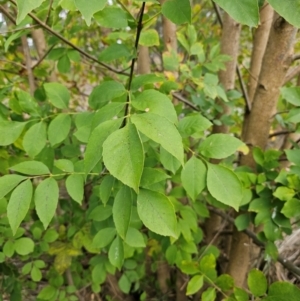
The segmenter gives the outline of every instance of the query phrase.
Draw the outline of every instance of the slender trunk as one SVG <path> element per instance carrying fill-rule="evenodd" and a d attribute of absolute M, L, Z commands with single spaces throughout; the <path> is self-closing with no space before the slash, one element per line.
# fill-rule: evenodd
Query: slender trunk
<path fill-rule="evenodd" d="M 292 52 L 296 33 L 296 29 L 275 13 L 263 61 L 257 87 L 253 100 L 253 104 L 246 130 L 244 139 L 247 144 L 251 146 L 257 146 L 263 149 L 267 146 L 270 127 L 272 119 L 276 110 L 277 100 L 279 96 L 280 90 L 292 58 Z M 249 265 L 250 253 L 250 239 L 244 233 L 239 232 L 235 229 L 233 234 L 232 245 L 230 253 L 230 258 L 227 271 L 235 280 L 236 285 L 242 287 L 244 284 Z M 251 152 L 250 154 L 241 158 L 241 165 L 245 165 L 255 169 L 255 163 Z"/>
<path fill-rule="evenodd" d="M 145 46 L 139 46 L 138 60 L 137 63 L 138 73 L 141 74 L 147 74 L 151 72 L 150 65 L 149 48 Z"/>
<path fill-rule="evenodd" d="M 226 69 L 219 72 L 219 81 L 223 86 L 226 91 L 229 90 L 234 89 L 235 83 L 235 78 L 238 52 L 239 48 L 239 41 L 241 26 L 236 22 L 226 13 L 224 13 L 223 23 L 223 27 L 221 41 L 221 53 L 231 56 L 232 60 L 226 63 Z M 217 215 L 212 212 L 210 217 L 205 224 L 206 242 L 210 243 L 219 229 L 221 225 L 222 219 Z M 228 133 L 228 126 L 223 124 L 219 126 L 214 125 L 213 129 L 213 133 Z M 228 106 L 223 102 L 219 99 L 219 103 L 223 108 L 223 112 L 219 117 L 230 114 L 230 110 Z M 219 160 L 214 160 L 213 163 L 219 163 Z M 218 245 L 218 240 L 213 243 Z"/>

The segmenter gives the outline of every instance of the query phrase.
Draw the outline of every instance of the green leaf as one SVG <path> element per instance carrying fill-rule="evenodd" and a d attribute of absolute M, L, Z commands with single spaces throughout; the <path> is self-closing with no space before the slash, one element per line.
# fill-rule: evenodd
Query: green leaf
<path fill-rule="evenodd" d="M 120 190 L 118 192 L 114 200 L 113 209 L 113 218 L 116 228 L 117 231 L 120 237 L 124 240 L 125 240 L 126 234 L 129 226 L 132 208 L 133 199 L 134 197 L 133 192 L 130 188 L 126 186 L 122 186 Z"/>
<path fill-rule="evenodd" d="M 7 215 L 11 229 L 14 235 L 22 221 L 25 217 L 29 209 L 32 196 L 32 190 L 33 192 L 32 184 L 30 180 L 27 180 L 23 182 L 13 191 L 7 207 Z"/>
<path fill-rule="evenodd" d="M 94 115 L 92 123 L 92 129 L 94 129 L 99 125 L 102 123 L 111 119 L 115 119 L 120 111 L 124 108 L 125 104 L 126 103 L 118 102 L 112 102 L 110 103 L 109 103 L 103 107 L 100 108 Z"/>
<path fill-rule="evenodd" d="M 1 199 L 6 195 L 13 189 L 22 181 L 26 179 L 26 177 L 12 174 L 13 175 L 7 175 L 0 177 L 0 199 Z"/>
<path fill-rule="evenodd" d="M 194 294 L 199 291 L 202 287 L 204 282 L 203 280 L 204 276 L 202 275 L 196 275 L 191 278 L 191 279 L 188 283 L 187 288 L 186 295 L 190 295 Z"/>
<path fill-rule="evenodd" d="M 101 52 L 99 56 L 99 60 L 105 62 L 109 63 L 115 60 L 124 59 L 128 59 L 132 56 L 130 51 L 129 50 L 126 45 L 122 44 L 117 44 L 117 43 L 109 46 Z"/>
<path fill-rule="evenodd" d="M 144 225 L 152 231 L 156 233 L 164 236 L 168 236 L 177 237 L 177 222 L 175 212 L 173 205 L 170 201 L 165 195 L 149 190 L 141 189 L 137 199 L 137 206 L 138 214 Z"/>
<path fill-rule="evenodd" d="M 285 150 L 285 152 L 289 161 L 293 163 L 298 166 L 300 166 L 300 149 L 294 149 L 290 150 Z"/>
<path fill-rule="evenodd" d="M 9 240 L 5 242 L 2 250 L 6 257 L 12 257 L 14 254 L 15 250 L 14 243 L 10 240 Z"/>
<path fill-rule="evenodd" d="M 1 120 L 0 121 L 0 145 L 2 146 L 6 146 L 11 144 L 15 142 L 21 134 L 26 124 L 26 122 L 7 121 Z"/>
<path fill-rule="evenodd" d="M 216 282 L 217 287 L 221 288 L 222 291 L 226 292 L 234 288 L 234 280 L 230 275 L 226 274 L 223 274 L 219 276 Z"/>
<path fill-rule="evenodd" d="M 99 263 L 93 268 L 92 273 L 92 279 L 93 283 L 101 284 L 105 281 L 106 277 L 106 271 L 104 266 L 103 263 Z"/>
<path fill-rule="evenodd" d="M 247 25 L 251 27 L 257 27 L 257 26 L 259 22 L 259 10 L 258 1 L 256 0 L 242 0 L 244 1 L 237 0 L 233 0 L 229 1 L 225 0 L 213 0 L 222 8 L 234 19 L 239 23 Z"/>
<path fill-rule="evenodd" d="M 48 135 L 49 141 L 52 146 L 54 146 L 60 143 L 65 140 L 69 133 L 71 126 L 71 118 L 69 115 L 65 114 L 60 114 L 54 118 L 51 122 L 48 128 Z"/>
<path fill-rule="evenodd" d="M 158 143 L 168 152 L 171 154 L 183 165 L 183 148 L 182 139 L 178 131 L 174 125 L 165 118 L 155 114 L 149 113 L 134 115 L 131 117 L 131 121 L 136 125 L 137 129 L 149 138 Z"/>
<path fill-rule="evenodd" d="M 86 23 L 89 27 L 91 23 L 91 19 L 95 13 L 103 9 L 107 3 L 107 0 L 89 0 L 89 3 L 87 4 L 86 0 L 74 0 L 74 2 L 76 6 L 81 13 L 86 22 Z"/>
<path fill-rule="evenodd" d="M 23 146 L 28 155 L 33 158 L 34 157 L 41 152 L 44 147 L 46 144 L 46 125 L 43 121 L 33 125 L 25 134 L 23 140 Z"/>
<path fill-rule="evenodd" d="M 198 113 L 194 115 L 187 116 L 180 120 L 178 125 L 178 129 L 182 136 L 183 137 L 185 138 L 197 133 L 201 133 L 211 127 L 212 123 L 207 119 Z"/>
<path fill-rule="evenodd" d="M 270 285 L 268 292 L 268 296 L 261 301 L 296 301 L 300 300 L 300 289 L 294 285 L 290 283 L 286 282 L 275 282 Z"/>
<path fill-rule="evenodd" d="M 283 207 L 281 211 L 286 217 L 291 218 L 295 216 L 296 216 L 300 215 L 300 201 L 299 199 L 295 199 L 293 198 L 286 202 L 285 202 Z"/>
<path fill-rule="evenodd" d="M 125 94 L 126 90 L 124 86 L 120 83 L 115 81 L 103 81 L 99 86 L 95 87 L 89 97 L 89 106 L 93 109 L 98 109 L 102 107 L 107 104 L 108 104 L 108 102 Z"/>
<path fill-rule="evenodd" d="M 287 187 L 281 186 L 279 188 L 278 186 L 274 192 L 273 191 L 273 196 L 277 197 L 279 200 L 284 201 L 290 201 L 288 200 L 292 199 L 296 192 L 292 189 Z"/>
<path fill-rule="evenodd" d="M 106 229 L 101 229 L 95 236 L 93 240 L 93 247 L 98 248 L 103 248 L 110 244 L 114 238 L 116 234 L 117 233 L 115 228 L 104 228 Z"/>
<path fill-rule="evenodd" d="M 74 165 L 72 161 L 65 159 L 59 159 L 54 162 L 54 165 L 59 169 L 65 172 L 74 172 Z"/>
<path fill-rule="evenodd" d="M 145 241 L 143 236 L 141 232 L 140 234 L 140 231 L 134 228 L 130 227 L 129 227 L 126 235 L 125 242 L 130 246 L 136 248 L 142 248 L 146 247 Z"/>
<path fill-rule="evenodd" d="M 162 147 L 160 147 L 160 160 L 164 168 L 170 171 L 171 171 L 174 175 L 181 165 L 181 163 L 173 156 Z"/>
<path fill-rule="evenodd" d="M 10 167 L 10 169 L 16 172 L 17 172 L 29 175 L 39 175 L 50 174 L 50 172 L 47 166 L 41 162 L 37 161 L 25 161 L 13 166 L 14 167 Z"/>
<path fill-rule="evenodd" d="M 195 200 L 200 193 L 206 186 L 206 177 L 207 171 L 205 166 L 202 161 L 201 161 L 194 156 L 187 162 L 182 170 L 181 175 L 182 184 L 184 188 L 187 192 L 190 197 L 195 201 Z"/>
<path fill-rule="evenodd" d="M 82 175 L 78 174 L 69 175 L 66 181 L 66 186 L 68 193 L 74 201 L 75 201 L 81 205 L 83 199 L 84 191 L 84 178 Z"/>
<path fill-rule="evenodd" d="M 46 229 L 51 221 L 55 213 L 57 207 L 59 195 L 59 189 L 57 181 L 53 178 L 49 177 L 51 178 L 46 179 L 39 184 L 36 189 L 34 195 L 34 200 L 37 214 L 39 218 L 43 224 L 44 228 Z"/>
<path fill-rule="evenodd" d="M 112 243 L 109 249 L 108 257 L 111 264 L 116 267 L 120 270 L 123 264 L 124 258 L 124 249 L 123 242 L 118 235 Z"/>
<path fill-rule="evenodd" d="M 152 185 L 166 180 L 167 179 L 171 177 L 162 171 L 158 169 L 147 167 L 145 167 L 143 171 L 142 177 L 141 180 L 141 187 L 146 188 L 147 188 Z"/>
<path fill-rule="evenodd" d="M 143 30 L 140 37 L 139 44 L 148 47 L 155 46 L 159 46 L 160 42 L 159 41 L 159 37 L 158 32 L 154 29 L 150 29 L 146 30 Z"/>
<path fill-rule="evenodd" d="M 57 83 L 45 83 L 44 86 L 45 91 L 47 97 L 53 106 L 60 109 L 67 109 L 70 98 L 70 94 L 67 88 L 61 84 Z"/>
<path fill-rule="evenodd" d="M 178 25 L 188 22 L 189 24 L 191 21 L 191 5 L 189 0 L 167 0 L 162 6 L 162 13 L 165 17 L 169 19 L 174 23 Z"/>
<path fill-rule="evenodd" d="M 279 90 L 281 90 L 281 93 L 282 97 L 290 103 L 296 106 L 300 106 L 300 87 L 283 87 Z"/>
<path fill-rule="evenodd" d="M 67 55 L 63 55 L 58 61 L 57 66 L 58 71 L 62 73 L 68 73 L 70 71 L 71 63 L 69 57 Z"/>
<path fill-rule="evenodd" d="M 176 124 L 177 122 L 177 115 L 173 105 L 171 101 L 166 95 L 161 93 L 161 92 L 151 89 L 143 91 L 141 94 L 139 94 L 137 98 L 132 101 L 132 105 L 137 109 L 141 111 L 148 112 L 159 115 L 166 118 L 169 121 Z"/>
<path fill-rule="evenodd" d="M 31 279 L 36 282 L 39 282 L 42 278 L 42 274 L 40 270 L 40 269 L 35 266 L 33 266 L 30 274 L 31 275 Z"/>
<path fill-rule="evenodd" d="M 250 290 L 252 294 L 256 297 L 257 297 L 261 296 L 265 294 L 267 289 L 267 280 L 265 276 L 261 271 L 256 269 L 252 269 L 249 273 L 247 279 L 247 283 Z"/>
<path fill-rule="evenodd" d="M 139 135 L 134 124 L 128 123 L 125 127 L 116 131 L 109 136 L 103 144 L 103 157 L 104 163 L 106 167 L 113 176 L 118 179 L 126 185 L 130 186 L 138 193 L 141 178 L 144 165 L 144 152 L 142 143 Z"/>
<path fill-rule="evenodd" d="M 242 231 L 248 228 L 249 224 L 250 226 L 251 219 L 250 215 L 247 213 L 243 214 L 242 214 L 238 216 L 235 220 L 235 223 L 234 221 L 236 228 L 237 226 L 238 231 Z"/>
<path fill-rule="evenodd" d="M 25 0 L 27 1 L 21 0 L 16 0 L 18 12 L 16 23 L 17 25 L 21 23 L 20 22 L 24 20 L 28 13 L 29 13 L 36 8 L 37 8 L 46 0 Z"/>
<path fill-rule="evenodd" d="M 45 286 L 39 293 L 37 297 L 38 298 L 42 300 L 51 300 L 55 295 L 57 291 L 58 290 L 54 287 L 49 285 L 50 286 Z"/>
<path fill-rule="evenodd" d="M 299 28 L 300 26 L 300 8 L 299 10 L 300 1 L 298 0 L 288 0 L 284 1 L 276 0 L 268 0 L 269 4 L 273 7 L 276 12 L 280 15 L 288 22 L 294 26 Z"/>
<path fill-rule="evenodd" d="M 118 283 L 118 285 L 120 289 L 123 293 L 128 294 L 130 291 L 131 287 L 131 283 L 127 276 L 125 275 L 127 274 L 122 274 L 122 275 L 119 280 Z"/>
<path fill-rule="evenodd" d="M 106 205 L 112 192 L 114 183 L 115 182 L 115 178 L 110 175 L 106 175 L 103 179 L 100 185 L 100 198 L 103 204 Z"/>
<path fill-rule="evenodd" d="M 207 163 L 208 170 L 207 175 L 207 187 L 212 196 L 222 203 L 231 206 L 238 211 L 241 202 L 243 197 L 243 191 L 241 183 L 235 173 L 230 170 L 224 166 Z"/>
<path fill-rule="evenodd" d="M 114 132 L 120 127 L 122 123 L 122 119 L 118 119 L 114 120 L 109 120 L 102 123 L 95 128 L 92 132 L 89 138 L 86 149 L 84 159 L 84 165 L 85 173 L 88 174 L 96 165 L 100 160 L 102 156 L 102 150 L 103 152 L 102 146 L 105 140 Z"/>
<path fill-rule="evenodd" d="M 235 153 L 239 147 L 243 146 L 244 144 L 243 142 L 238 139 L 227 134 L 212 134 L 202 142 L 199 148 L 199 152 L 204 156 L 208 158 L 222 159 L 227 157 Z"/>
<path fill-rule="evenodd" d="M 247 292 L 240 288 L 236 287 L 234 289 L 234 295 L 237 301 L 249 301 L 249 297 L 247 293 Z"/>
<path fill-rule="evenodd" d="M 100 26 L 110 28 L 116 29 L 120 28 L 124 28 L 129 25 L 128 24 L 126 13 L 125 11 L 118 7 L 113 7 L 107 6 L 109 7 L 106 7 L 101 11 L 95 14 L 94 17 L 96 21 Z"/>
<path fill-rule="evenodd" d="M 90 219 L 97 221 L 102 221 L 108 219 L 112 214 L 112 207 L 108 205 L 105 206 L 105 207 L 102 205 L 95 207 L 92 211 L 89 216 L 89 220 Z"/>
<path fill-rule="evenodd" d="M 201 297 L 201 301 L 215 301 L 216 297 L 216 292 L 215 288 L 210 287 L 210 288 L 207 289 L 207 290 L 202 293 Z"/>
<path fill-rule="evenodd" d="M 24 255 L 24 256 L 29 254 L 33 252 L 34 250 L 34 243 L 32 239 L 26 237 L 22 237 L 22 238 L 17 239 L 14 244 L 15 251 L 20 255 Z"/>

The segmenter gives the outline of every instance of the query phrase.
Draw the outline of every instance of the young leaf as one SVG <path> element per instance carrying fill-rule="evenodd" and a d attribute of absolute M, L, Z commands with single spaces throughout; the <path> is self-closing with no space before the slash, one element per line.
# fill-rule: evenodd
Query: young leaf
<path fill-rule="evenodd" d="M 181 163 L 172 155 L 168 152 L 162 147 L 160 147 L 160 160 L 164 168 L 170 171 L 171 171 L 174 175 L 181 165 Z"/>
<path fill-rule="evenodd" d="M 165 195 L 149 190 L 141 189 L 137 199 L 137 206 L 138 214 L 144 225 L 152 231 L 156 233 L 164 236 L 168 236 L 177 237 L 177 222 L 175 212 L 173 205 L 170 201 Z"/>
<path fill-rule="evenodd" d="M 57 181 L 54 178 L 50 177 L 41 182 L 37 187 L 34 194 L 34 200 L 37 214 L 39 218 L 43 224 L 44 228 L 46 229 L 51 221 L 55 213 L 57 206 L 59 195 L 59 190 Z"/>
<path fill-rule="evenodd" d="M 27 14 L 29 13 L 36 8 L 37 8 L 46 0 L 34 0 L 28 1 L 20 0 L 16 0 L 18 12 L 18 14 L 16 22 L 17 26 L 21 21 L 23 21 Z"/>
<path fill-rule="evenodd" d="M 25 133 L 23 140 L 23 146 L 28 155 L 33 158 L 34 157 L 41 152 L 44 147 L 46 144 L 46 125 L 44 122 L 40 122 L 35 124 Z"/>
<path fill-rule="evenodd" d="M 150 113 L 143 114 L 133 115 L 130 120 L 135 124 L 138 130 L 148 137 L 154 141 L 158 143 L 167 151 L 171 154 L 183 165 L 183 148 L 182 139 L 178 131 L 174 125 L 166 119 L 156 114 Z"/>
<path fill-rule="evenodd" d="M 188 22 L 190 23 L 191 21 L 191 5 L 189 0 L 167 0 L 162 6 L 162 13 L 165 17 L 169 19 L 174 23 L 178 25 Z"/>
<path fill-rule="evenodd" d="M 196 275 L 192 277 L 187 286 L 187 290 L 186 295 L 190 295 L 194 294 L 199 291 L 202 287 L 204 282 L 203 280 L 204 276 L 202 275 Z"/>
<path fill-rule="evenodd" d="M 113 176 L 118 179 L 126 185 L 130 186 L 138 193 L 139 186 L 141 178 L 144 165 L 144 155 L 143 146 L 139 135 L 136 128 L 133 124 L 130 123 L 125 127 L 116 131 L 109 136 L 103 144 L 103 157 L 104 163 L 106 167 Z"/>
<path fill-rule="evenodd" d="M 113 218 L 116 228 L 117 231 L 120 237 L 124 240 L 128 229 L 131 215 L 133 198 L 133 192 L 130 188 L 126 186 L 122 186 L 120 190 L 118 192 L 114 200 L 113 209 Z"/>
<path fill-rule="evenodd" d="M 212 196 L 222 203 L 231 206 L 238 211 L 238 209 L 243 197 L 243 191 L 241 183 L 235 173 L 223 166 L 207 163 L 208 170 L 207 175 L 207 185 L 208 189 Z"/>
<path fill-rule="evenodd" d="M 111 264 L 116 267 L 120 270 L 123 264 L 124 258 L 124 249 L 123 242 L 118 235 L 112 243 L 109 250 L 108 257 Z"/>
<path fill-rule="evenodd" d="M 68 105 L 70 98 L 70 94 L 67 88 L 61 84 L 57 83 L 46 83 L 45 82 L 44 87 L 47 97 L 53 106 L 60 109 L 65 109 L 69 106 Z"/>
<path fill-rule="evenodd" d="M 126 89 L 125 88 L 121 83 L 113 81 L 103 81 L 99 86 L 95 87 L 90 95 L 88 100 L 89 104 L 92 109 L 99 109 L 115 98 L 119 97 L 125 94 L 126 93 Z"/>
<path fill-rule="evenodd" d="M 258 25 L 259 19 L 259 10 L 258 3 L 257 1 L 247 0 L 248 1 L 233 0 L 229 1 L 225 0 L 213 0 L 222 8 L 234 19 L 238 22 L 247 25 L 251 27 L 255 27 Z"/>
<path fill-rule="evenodd" d="M 13 191 L 7 207 L 7 215 L 11 229 L 14 235 L 22 221 L 25 217 L 29 209 L 32 196 L 32 190 L 33 192 L 32 184 L 30 180 L 27 180 L 23 182 Z"/>
<path fill-rule="evenodd" d="M 110 228 L 101 229 L 95 236 L 93 240 L 93 247 L 98 248 L 103 248 L 110 244 L 114 238 L 116 234 L 117 233 L 115 228 L 110 227 Z"/>
<path fill-rule="evenodd" d="M 1 120 L 0 121 L 0 145 L 2 146 L 6 146 L 11 144 L 15 142 L 21 134 L 26 124 L 26 122 L 7 121 Z"/>
<path fill-rule="evenodd" d="M 127 232 L 125 240 L 126 244 L 127 244 L 132 247 L 137 248 L 142 248 L 146 247 L 145 241 L 143 236 L 141 232 L 140 234 L 140 231 L 134 228 L 129 227 Z"/>
<path fill-rule="evenodd" d="M 22 181 L 26 179 L 26 177 L 18 175 L 12 174 L 10 175 L 5 175 L 1 177 L 0 178 L 0 200 L 14 188 Z"/>
<path fill-rule="evenodd" d="M 181 176 L 182 184 L 184 188 L 192 199 L 193 200 L 197 199 L 196 198 L 199 194 L 206 186 L 206 175 L 207 171 L 205 166 L 202 161 L 193 156 L 185 165 L 183 169 L 182 168 Z"/>
<path fill-rule="evenodd" d="M 102 150 L 103 152 L 102 146 L 105 140 L 114 132 L 120 127 L 123 120 L 121 119 L 114 120 L 109 120 L 102 123 L 95 128 L 92 132 L 89 138 L 86 149 L 84 159 L 84 163 L 85 173 L 88 174 L 95 166 L 100 160 L 102 156 Z"/>
<path fill-rule="evenodd" d="M 66 181 L 66 186 L 68 193 L 72 198 L 75 201 L 80 204 L 82 203 L 84 192 L 84 179 L 82 175 L 78 174 L 69 175 Z"/>
<path fill-rule="evenodd" d="M 244 143 L 238 139 L 227 134 L 212 134 L 212 135 L 205 139 L 201 144 L 199 148 L 200 153 L 204 156 L 208 158 L 222 159 L 227 157 L 235 153 L 235 151 L 240 147 L 245 144 Z"/>
<path fill-rule="evenodd" d="M 139 94 L 137 98 L 132 101 L 132 105 L 137 109 L 141 111 L 148 112 L 159 115 L 166 118 L 168 120 L 172 123 L 177 123 L 177 115 L 173 105 L 171 101 L 166 95 L 161 93 L 161 92 L 154 90 L 150 89 L 144 91 L 140 94 Z"/>
<path fill-rule="evenodd" d="M 69 115 L 65 114 L 59 114 L 52 120 L 48 128 L 48 137 L 51 145 L 53 146 L 60 143 L 68 136 L 71 126 L 71 118 Z"/>
<path fill-rule="evenodd" d="M 65 159 L 59 159 L 54 162 L 54 165 L 59 169 L 65 172 L 74 172 L 74 165 L 72 161 Z"/>
<path fill-rule="evenodd" d="M 47 166 L 41 162 L 37 161 L 25 161 L 11 167 L 9 168 L 12 170 L 23 174 L 32 175 L 40 175 L 49 174 L 50 172 Z"/>
<path fill-rule="evenodd" d="M 34 244 L 33 240 L 27 237 L 23 237 L 16 240 L 14 245 L 16 253 L 17 253 L 20 255 L 24 255 L 24 256 L 29 254 L 33 252 L 34 250 Z"/>
<path fill-rule="evenodd" d="M 76 6 L 81 13 L 86 22 L 87 25 L 90 26 L 92 16 L 97 12 L 103 9 L 105 6 L 107 2 L 107 0 L 89 0 L 88 6 L 86 0 L 74 0 L 74 2 Z"/>
<path fill-rule="evenodd" d="M 252 294 L 256 297 L 262 296 L 266 293 L 267 287 L 267 280 L 264 274 L 260 271 L 256 269 L 252 269 L 249 273 L 248 275 L 247 282 L 249 288 Z"/>

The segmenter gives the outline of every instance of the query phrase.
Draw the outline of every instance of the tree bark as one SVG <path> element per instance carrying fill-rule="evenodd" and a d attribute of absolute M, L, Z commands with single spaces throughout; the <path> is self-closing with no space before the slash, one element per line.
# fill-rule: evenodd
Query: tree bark
<path fill-rule="evenodd" d="M 270 127 L 272 119 L 276 110 L 277 100 L 279 96 L 280 90 L 288 68 L 291 62 L 292 58 L 293 47 L 297 30 L 276 13 L 273 19 L 271 30 L 263 59 L 260 74 L 255 94 L 253 100 L 253 104 L 251 112 L 249 116 L 249 121 L 245 130 L 245 134 L 244 141 L 251 146 L 257 146 L 263 149 L 267 146 Z M 232 245 L 230 253 L 230 258 L 227 271 L 235 280 L 235 284 L 240 287 L 244 285 L 245 280 L 249 265 L 250 253 L 250 245 L 251 241 L 244 233 L 239 232 L 235 229 L 233 235 Z M 250 154 L 241 157 L 241 165 L 245 165 L 255 169 L 255 164 L 251 151 Z"/>
<path fill-rule="evenodd" d="M 147 74 L 151 72 L 150 65 L 149 48 L 145 46 L 139 46 L 139 50 L 137 63 L 138 73 L 141 74 Z"/>
<path fill-rule="evenodd" d="M 234 89 L 235 83 L 235 78 L 237 62 L 237 58 L 239 49 L 239 41 L 241 26 L 235 21 L 226 13 L 224 13 L 223 23 L 223 27 L 221 39 L 221 53 L 231 56 L 232 60 L 226 63 L 226 69 L 219 72 L 219 81 L 223 86 L 226 91 L 229 90 Z M 221 225 L 222 219 L 217 215 L 212 212 L 210 217 L 205 224 L 206 242 L 210 243 L 214 237 Z M 228 126 L 223 124 L 220 126 L 214 125 L 213 129 L 213 133 L 228 133 Z M 218 116 L 220 117 L 225 114 L 230 114 L 230 109 L 224 102 L 219 100 L 219 104 L 223 107 L 223 112 Z M 213 163 L 219 163 L 219 160 L 213 160 Z M 216 240 L 213 244 L 217 244 Z"/>

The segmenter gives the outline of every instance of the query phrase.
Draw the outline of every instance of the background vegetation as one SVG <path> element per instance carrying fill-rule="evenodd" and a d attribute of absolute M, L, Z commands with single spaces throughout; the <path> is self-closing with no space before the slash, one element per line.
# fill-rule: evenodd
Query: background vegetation
<path fill-rule="evenodd" d="M 71 300 L 157 300 L 300 301 L 299 278 L 300 156 L 299 140 L 300 104 L 299 48 L 300 1 L 178 0 L 157 1 L 123 0 L 1 0 L 0 111 L 0 300 Z"/>

